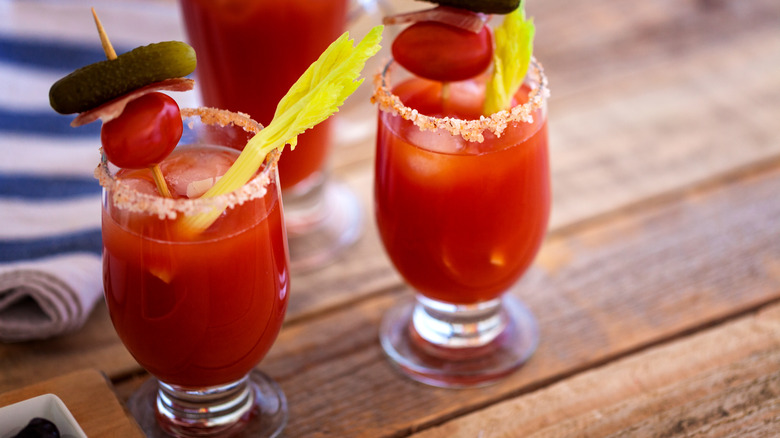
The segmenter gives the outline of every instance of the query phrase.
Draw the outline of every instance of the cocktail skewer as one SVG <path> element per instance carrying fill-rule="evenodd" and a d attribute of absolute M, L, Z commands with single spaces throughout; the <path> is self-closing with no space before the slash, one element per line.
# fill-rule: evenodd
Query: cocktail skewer
<path fill-rule="evenodd" d="M 94 8 L 91 8 L 93 16 L 100 38 L 104 52 L 108 60 L 115 60 L 117 57 L 116 53 L 108 37 Z M 149 167 L 152 172 L 154 180 L 158 190 L 163 197 L 172 198 L 171 194 L 158 163 L 156 163 Z"/>

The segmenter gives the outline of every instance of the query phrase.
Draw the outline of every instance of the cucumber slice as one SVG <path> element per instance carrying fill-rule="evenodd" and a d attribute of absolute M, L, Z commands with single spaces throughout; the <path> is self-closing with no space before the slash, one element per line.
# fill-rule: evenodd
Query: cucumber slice
<path fill-rule="evenodd" d="M 518 8 L 520 0 L 417 0 L 420 1 L 425 1 L 438 4 L 442 6 L 447 6 L 470 10 L 474 12 L 479 12 L 491 14 L 507 14 Z"/>
<path fill-rule="evenodd" d="M 55 111 L 62 114 L 80 113 L 86 111 L 131 91 L 149 84 L 167 79 L 187 76 L 196 69 L 196 57 L 194 49 L 186 43 L 178 41 L 166 41 L 136 48 L 119 56 L 115 59 L 102 61 L 80 68 L 54 83 L 49 92 L 50 104 Z"/>

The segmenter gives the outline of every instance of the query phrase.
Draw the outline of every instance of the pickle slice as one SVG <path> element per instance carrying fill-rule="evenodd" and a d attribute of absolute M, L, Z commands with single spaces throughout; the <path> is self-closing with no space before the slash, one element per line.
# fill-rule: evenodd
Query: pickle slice
<path fill-rule="evenodd" d="M 196 57 L 194 49 L 186 43 L 178 41 L 166 41 L 136 48 L 126 53 L 119 55 L 116 59 L 97 62 L 78 69 L 54 83 L 49 92 L 50 104 L 55 111 L 62 114 L 80 113 L 96 107 L 110 100 L 146 85 L 168 79 L 187 76 L 196 69 Z"/>
<path fill-rule="evenodd" d="M 492 14 L 507 14 L 518 8 L 520 0 L 417 0 L 420 1 L 425 1 L 441 5 L 470 10 L 474 12 L 478 12 Z"/>

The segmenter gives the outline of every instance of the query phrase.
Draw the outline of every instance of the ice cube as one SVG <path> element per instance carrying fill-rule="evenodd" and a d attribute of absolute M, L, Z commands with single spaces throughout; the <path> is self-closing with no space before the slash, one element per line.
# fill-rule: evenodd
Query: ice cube
<path fill-rule="evenodd" d="M 213 181 L 225 174 L 234 161 L 238 152 L 233 150 L 217 148 L 202 148 L 184 148 L 180 151 L 175 152 L 160 165 L 171 190 L 181 196 L 188 196 L 188 186 L 191 195 L 201 195 L 192 190 L 194 184 L 199 187 L 202 181 Z"/>
<path fill-rule="evenodd" d="M 443 102 L 445 114 L 451 114 L 459 118 L 466 120 L 470 120 L 479 119 L 482 113 L 485 91 L 485 87 L 484 83 L 471 80 L 455 82 L 450 83 L 449 88 L 448 97 Z"/>
<path fill-rule="evenodd" d="M 186 194 L 187 198 L 195 198 L 199 197 L 208 191 L 214 184 L 214 178 L 210 177 L 205 179 L 191 182 L 187 187 Z"/>
<path fill-rule="evenodd" d="M 449 132 L 444 130 L 431 131 L 427 130 L 423 131 L 414 125 L 404 133 L 408 141 L 419 148 L 434 152 L 445 154 L 456 154 L 461 153 L 465 150 L 467 143 L 465 139 L 458 135 L 453 135 Z"/>
<path fill-rule="evenodd" d="M 122 181 L 123 185 L 137 192 L 152 195 L 159 195 L 154 182 L 151 179 L 151 173 L 146 179 L 141 173 L 136 173 L 131 175 L 120 176 L 120 180 Z"/>

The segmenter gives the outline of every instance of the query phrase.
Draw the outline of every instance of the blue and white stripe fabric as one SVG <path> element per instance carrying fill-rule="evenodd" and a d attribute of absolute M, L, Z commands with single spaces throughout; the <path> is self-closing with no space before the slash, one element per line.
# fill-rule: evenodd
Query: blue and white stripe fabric
<path fill-rule="evenodd" d="M 155 0 L 86 2 L 77 0 L 0 0 L 0 341 L 10 342 L 45 338 L 73 331 L 81 326 L 102 294 L 100 214 L 100 186 L 92 174 L 99 160 L 99 121 L 76 129 L 69 125 L 74 116 L 59 115 L 49 107 L 48 88 L 58 79 L 77 68 L 105 58 L 92 20 L 90 6 L 95 6 L 118 54 L 136 46 L 169 39 L 182 39 L 177 7 L 173 1 Z"/>

